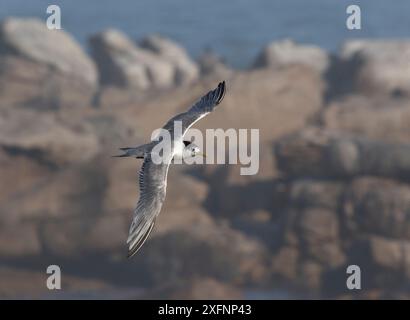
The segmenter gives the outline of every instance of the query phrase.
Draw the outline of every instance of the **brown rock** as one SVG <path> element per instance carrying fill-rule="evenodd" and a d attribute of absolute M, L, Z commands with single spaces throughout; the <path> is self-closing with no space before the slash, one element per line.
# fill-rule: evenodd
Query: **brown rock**
<path fill-rule="evenodd" d="M 325 208 L 336 211 L 340 205 L 342 194 L 344 190 L 344 185 L 339 182 L 324 180 L 300 179 L 291 183 L 289 193 L 289 200 L 292 205 L 300 208 L 313 207 Z"/>
<path fill-rule="evenodd" d="M 407 179 L 410 175 L 410 146 L 406 144 L 395 144 L 346 135 L 341 135 L 336 132 L 323 130 L 316 128 L 307 128 L 303 130 L 285 137 L 276 144 L 275 151 L 278 166 L 280 170 L 292 176 L 337 177 L 351 177 L 359 175 L 371 175 L 387 177 L 392 177 L 400 179 Z"/>
<path fill-rule="evenodd" d="M 404 242 L 380 237 L 370 237 L 369 240 L 371 255 L 374 263 L 378 266 L 384 268 L 392 269 L 398 271 L 402 270 L 405 260 L 405 256 L 410 255 L 410 245 Z"/>
<path fill-rule="evenodd" d="M 12 257 L 27 256 L 39 254 L 41 250 L 41 245 L 39 237 L 36 226 L 33 224 L 26 223 L 24 224 L 3 224 L 0 228 L 0 257 Z"/>
<path fill-rule="evenodd" d="M 410 136 L 410 101 L 407 99 L 398 99 L 375 97 L 370 97 L 362 95 L 350 95 L 340 101 L 334 102 L 322 112 L 321 119 L 324 126 L 327 129 L 350 134 L 357 134 L 371 139 L 391 142 L 408 143 Z"/>
<path fill-rule="evenodd" d="M 199 69 L 197 65 L 192 61 L 186 52 L 184 48 L 181 47 L 176 43 L 170 40 L 159 35 L 151 35 L 144 38 L 141 42 L 142 47 L 155 53 L 163 60 L 168 62 L 172 64 L 175 69 L 174 78 L 175 84 L 179 85 L 183 84 L 187 84 L 197 79 L 199 74 Z"/>
<path fill-rule="evenodd" d="M 308 66 L 320 72 L 325 72 L 329 64 L 329 58 L 326 52 L 325 52 L 320 48 L 316 46 L 296 44 L 291 40 L 287 39 L 286 40 L 274 42 L 265 47 L 259 55 L 254 63 L 254 67 L 261 68 L 272 68 L 279 69 L 282 67 L 292 64 L 300 64 Z"/>
<path fill-rule="evenodd" d="M 392 180 L 376 178 L 361 178 L 355 180 L 348 189 L 345 202 L 345 214 L 359 226 L 362 230 L 390 237 L 410 239 L 410 189 L 407 184 L 397 182 Z"/>
<path fill-rule="evenodd" d="M 341 265 L 345 262 L 346 258 L 340 246 L 339 233 L 339 223 L 337 215 L 333 212 L 328 210 L 312 208 L 313 209 L 305 209 L 299 218 L 300 219 L 298 231 L 302 247 L 305 248 L 307 254 L 311 257 L 316 259 L 324 265 L 327 266 L 336 267 Z"/>
<path fill-rule="evenodd" d="M 54 170 L 45 163 L 38 162 L 29 155 L 31 154 L 20 153 L 14 154 L 12 150 L 7 151 L 3 148 L 0 152 L 0 175 L 2 183 L 0 185 L 0 203 L 4 204 L 6 201 L 10 201 L 14 195 L 24 192 L 26 190 L 31 190 L 32 187 L 37 184 L 48 179 Z M 6 217 L 2 216 L 0 220 L 2 220 Z M 8 214 L 7 217 L 11 217 Z"/>
<path fill-rule="evenodd" d="M 209 300 L 215 299 L 219 300 L 230 299 L 242 299 L 243 297 L 242 292 L 237 288 L 229 284 L 223 283 L 211 278 L 193 278 L 191 279 L 184 279 L 175 283 L 164 286 L 162 286 L 147 293 L 142 296 L 143 299 L 169 299 L 173 300 L 177 299 L 194 300 Z"/>
<path fill-rule="evenodd" d="M 89 212 L 99 214 L 102 210 L 100 205 L 101 199 L 106 183 L 105 177 L 101 174 L 105 171 L 100 167 L 93 165 L 83 165 L 85 166 L 74 167 L 60 172 L 35 187 L 15 196 L 7 202 L 0 206 L 1 213 L 9 216 L 13 219 L 36 220 L 78 216 L 82 216 Z"/>
<path fill-rule="evenodd" d="M 77 43 L 68 34 L 61 30 L 55 31 L 48 30 L 43 22 L 36 19 L 28 19 L 8 18 L 0 25 L 0 46 L 2 54 L 0 56 L 0 95 L 5 106 L 16 105 L 27 105 L 42 108 L 51 108 L 76 105 L 81 106 L 89 104 L 94 93 L 96 84 L 97 76 L 93 62 L 88 58 Z"/>
<path fill-rule="evenodd" d="M 410 43 L 407 41 L 393 40 L 349 40 L 343 46 L 341 52 L 341 56 L 344 61 L 356 61 L 356 68 L 354 69 L 356 90 L 364 92 L 368 94 L 388 94 L 400 92 L 408 94 L 410 91 L 410 80 L 407 76 L 410 69 L 409 59 L 410 53 Z"/>
<path fill-rule="evenodd" d="M 46 163 L 50 163 L 58 166 L 70 163 L 77 163 L 89 160 L 99 152 L 99 141 L 93 132 L 92 128 L 85 123 L 77 123 L 76 127 L 71 126 L 63 122 L 54 113 L 38 112 L 27 110 L 15 110 L 2 110 L 0 113 L 0 145 L 16 153 L 23 153 L 30 154 L 35 158 Z"/>
<path fill-rule="evenodd" d="M 261 143 L 270 142 L 277 137 L 301 127 L 316 112 L 321 108 L 322 100 L 323 84 L 318 74 L 310 69 L 299 66 L 292 66 L 276 72 L 268 70 L 263 70 L 239 73 L 232 78 L 227 80 L 227 93 L 222 103 L 217 110 L 202 120 L 195 126 L 205 134 L 207 128 L 238 129 L 249 128 L 256 128 L 260 130 L 259 135 Z M 123 117 L 139 119 L 139 124 L 144 135 L 144 139 L 150 139 L 153 129 L 161 127 L 169 119 L 177 113 L 185 111 L 206 92 L 215 87 L 216 83 L 212 82 L 194 84 L 189 87 L 178 88 L 168 93 L 158 94 L 142 102 L 128 106 L 124 112 Z"/>
<path fill-rule="evenodd" d="M 170 281 L 178 281 L 181 277 L 200 276 L 212 277 L 216 279 L 240 285 L 245 284 L 262 285 L 267 278 L 268 272 L 264 247 L 257 241 L 229 228 L 216 224 L 211 226 L 201 225 L 195 225 L 185 229 L 172 231 L 159 236 L 155 236 L 146 243 L 138 261 L 141 272 L 148 272 L 150 283 L 162 283 Z"/>
<path fill-rule="evenodd" d="M 296 281 L 298 274 L 299 253 L 297 248 L 286 246 L 281 248 L 277 254 L 273 257 L 272 262 L 272 270 L 273 274 L 278 275 L 287 279 L 291 281 Z"/>
<path fill-rule="evenodd" d="M 312 290 L 319 290 L 321 286 L 321 280 L 323 269 L 321 265 L 313 261 L 308 260 L 303 263 L 300 268 L 299 279 L 299 284 L 303 287 Z"/>
<path fill-rule="evenodd" d="M 150 88 L 166 88 L 174 85 L 175 69 L 171 63 L 165 60 L 159 55 L 152 52 L 136 46 L 126 35 L 116 30 L 110 29 L 91 37 L 90 42 L 95 60 L 99 69 L 101 84 L 114 86 L 131 89 L 146 90 Z"/>

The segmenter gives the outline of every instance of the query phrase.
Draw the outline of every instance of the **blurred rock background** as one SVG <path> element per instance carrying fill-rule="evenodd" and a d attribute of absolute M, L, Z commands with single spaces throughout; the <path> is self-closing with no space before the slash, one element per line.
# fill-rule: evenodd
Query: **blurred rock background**
<path fill-rule="evenodd" d="M 252 66 L 245 70 L 232 69 L 214 52 L 206 51 L 196 62 L 179 43 L 159 35 L 148 35 L 138 43 L 118 30 L 109 29 L 90 36 L 88 53 L 65 31 L 50 32 L 39 19 L 7 18 L 0 27 L 0 298 L 186 298 L 190 299 L 283 298 L 410 298 L 410 42 L 405 40 L 348 40 L 337 54 L 330 54 L 318 47 L 286 40 L 270 43 L 256 56 Z M 221 108 L 198 124 L 196 128 L 260 128 L 260 170 L 256 176 L 240 176 L 240 165 L 172 166 L 169 176 L 167 200 L 150 239 L 136 257 L 127 261 L 125 243 L 134 206 L 138 198 L 137 174 L 140 167 L 140 160 L 111 158 L 120 146 L 137 145 L 148 140 L 153 129 L 160 127 L 174 114 L 184 110 L 221 80 L 227 80 L 228 91 Z M 63 272 L 61 292 L 50 292 L 45 285 L 47 265 L 58 264 Z M 362 290 L 355 292 L 346 289 L 346 267 L 351 264 L 360 265 L 362 273 Z"/>

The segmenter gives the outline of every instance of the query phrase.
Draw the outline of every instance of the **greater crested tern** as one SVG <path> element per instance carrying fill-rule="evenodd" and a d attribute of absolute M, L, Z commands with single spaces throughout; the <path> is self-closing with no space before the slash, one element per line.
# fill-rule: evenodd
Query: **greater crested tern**
<path fill-rule="evenodd" d="M 165 159 L 161 163 L 157 164 L 152 160 L 155 147 L 160 141 L 153 141 L 144 145 L 132 148 L 120 148 L 124 153 L 116 157 L 132 157 L 144 159 L 139 175 L 140 196 L 134 212 L 133 219 L 131 224 L 127 241 L 128 247 L 128 257 L 133 256 L 142 246 L 147 239 L 154 226 L 156 218 L 160 212 L 166 195 L 167 177 L 169 166 L 174 158 L 182 158 L 193 157 L 201 154 L 199 147 L 189 141 L 184 141 L 183 138 L 188 129 L 195 123 L 213 111 L 215 107 L 222 101 L 226 91 L 225 80 L 218 85 L 216 89 L 210 91 L 197 102 L 187 111 L 177 115 L 170 119 L 162 129 L 168 131 L 171 136 L 171 152 L 164 155 Z M 182 125 L 182 135 L 174 133 L 174 126 L 178 120 Z"/>

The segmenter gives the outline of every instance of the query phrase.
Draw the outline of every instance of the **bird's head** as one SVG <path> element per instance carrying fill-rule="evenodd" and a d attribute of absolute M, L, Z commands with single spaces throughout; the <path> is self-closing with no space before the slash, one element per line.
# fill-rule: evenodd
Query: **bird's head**
<path fill-rule="evenodd" d="M 205 158 L 206 157 L 205 153 L 201 152 L 201 150 L 197 145 L 192 142 L 188 141 L 184 141 L 184 145 L 183 156 L 185 158 L 191 158 L 197 156 L 201 156 Z"/>

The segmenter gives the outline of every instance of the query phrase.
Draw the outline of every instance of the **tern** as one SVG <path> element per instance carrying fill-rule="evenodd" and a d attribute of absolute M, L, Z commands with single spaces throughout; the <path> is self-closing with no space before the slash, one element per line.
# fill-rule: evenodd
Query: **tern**
<path fill-rule="evenodd" d="M 199 147 L 192 142 L 183 140 L 184 135 L 192 125 L 213 111 L 216 106 L 223 100 L 226 90 L 225 80 L 214 89 L 208 92 L 187 111 L 177 115 L 172 118 L 166 123 L 162 129 L 168 131 L 172 140 L 171 145 L 170 152 L 163 155 L 164 160 L 160 163 L 153 161 L 153 157 L 157 155 L 155 146 L 161 141 L 153 141 L 147 144 L 131 148 L 120 148 L 124 153 L 115 157 L 132 157 L 144 159 L 139 175 L 139 180 L 140 196 L 133 214 L 133 219 L 131 224 L 127 241 L 129 258 L 136 254 L 145 242 L 154 227 L 156 218 L 160 212 L 166 196 L 167 180 L 168 169 L 173 159 L 179 158 L 182 159 L 193 157 L 200 155 L 205 156 L 201 151 Z M 174 126 L 178 120 L 182 126 L 182 132 L 179 134 L 175 133 Z"/>

